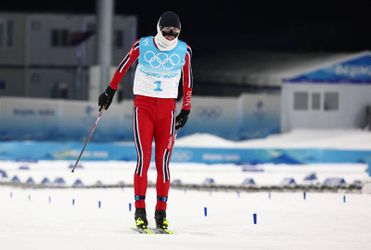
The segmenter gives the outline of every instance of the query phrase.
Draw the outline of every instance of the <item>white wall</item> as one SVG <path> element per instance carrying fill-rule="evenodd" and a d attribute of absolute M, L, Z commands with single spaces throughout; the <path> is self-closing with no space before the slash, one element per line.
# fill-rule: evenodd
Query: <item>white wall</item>
<path fill-rule="evenodd" d="M 7 98 L 1 97 L 0 102 L 0 139 L 20 140 L 24 139 L 47 140 L 79 140 L 86 137 L 94 121 L 98 115 L 97 97 L 89 102 L 83 101 L 74 101 L 28 98 Z M 271 133 L 279 133 L 279 100 L 276 95 L 260 95 L 243 95 L 237 98 L 203 97 L 196 96 L 192 98 L 192 108 L 188 123 L 181 132 L 180 136 L 195 133 L 207 133 L 234 140 L 263 137 Z M 129 100 L 118 103 L 113 103 L 108 111 L 104 113 L 104 116 L 94 134 L 94 140 L 125 140 L 132 139 L 132 115 L 133 101 Z M 180 101 L 177 105 L 178 113 L 182 105 Z"/>
<path fill-rule="evenodd" d="M 304 84 L 300 83 L 301 84 L 284 84 L 282 88 L 281 103 L 281 128 L 284 133 L 294 129 L 313 128 L 323 128 L 327 129 L 332 128 L 360 128 L 364 125 L 365 119 L 366 106 L 371 104 L 371 85 L 339 84 L 312 84 L 308 83 Z M 313 110 L 299 111 L 293 109 L 294 103 L 294 91 L 304 91 L 310 93 L 317 92 L 321 93 L 321 110 Z M 325 111 L 323 108 L 323 97 L 325 92 L 339 92 L 339 109 L 336 111 Z M 309 99 L 309 107 L 311 103 Z"/>

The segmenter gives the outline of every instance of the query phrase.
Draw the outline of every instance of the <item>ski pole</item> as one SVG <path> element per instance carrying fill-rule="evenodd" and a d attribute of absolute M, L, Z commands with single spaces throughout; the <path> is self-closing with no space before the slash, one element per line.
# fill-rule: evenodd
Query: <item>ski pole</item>
<path fill-rule="evenodd" d="M 75 164 L 73 168 L 72 167 L 72 171 L 73 173 L 75 169 L 84 151 L 92 136 L 94 132 L 94 131 L 96 128 L 103 113 L 103 111 L 102 107 L 98 110 L 100 111 L 99 115 L 95 121 L 95 122 L 92 127 L 89 134 L 88 138 L 86 140 L 82 150 L 79 155 Z"/>

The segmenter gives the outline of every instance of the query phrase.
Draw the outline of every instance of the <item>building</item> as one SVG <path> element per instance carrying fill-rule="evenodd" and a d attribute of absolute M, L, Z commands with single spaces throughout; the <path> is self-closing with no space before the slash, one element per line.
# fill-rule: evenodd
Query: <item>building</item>
<path fill-rule="evenodd" d="M 204 95 L 213 93 L 217 96 L 239 96 L 244 93 L 260 95 L 265 94 L 266 100 L 279 98 L 280 108 L 275 109 L 280 120 L 280 131 L 285 132 L 295 129 L 321 129 L 344 128 L 363 128 L 371 124 L 371 55 L 369 51 L 354 53 L 347 52 L 339 53 L 321 52 L 295 53 L 268 51 L 227 51 L 211 55 L 194 63 L 194 77 L 197 81 L 194 92 Z M 245 119 L 245 123 L 249 123 L 250 119 Z M 367 111 L 370 115 L 367 118 Z"/>
<path fill-rule="evenodd" d="M 0 12 L 0 96 L 10 96 L 88 100 L 88 88 L 91 66 L 97 65 L 96 32 L 96 15 L 76 15 L 64 14 L 16 13 Z M 112 63 L 114 67 L 119 63 L 137 37 L 137 21 L 135 16 L 119 16 L 114 16 Z M 133 72 L 122 81 L 127 81 L 125 88 L 129 89 Z"/>
<path fill-rule="evenodd" d="M 325 62 L 333 61 L 348 55 L 349 53 L 310 52 L 291 52 L 269 51 L 253 51 L 230 50 L 222 52 L 216 53 L 198 59 L 193 62 L 194 79 L 198 82 L 194 86 L 194 91 L 203 95 L 226 96 L 238 96 L 242 93 L 263 93 L 280 94 L 283 79 Z"/>
<path fill-rule="evenodd" d="M 292 77 L 283 80 L 283 84 L 281 92 L 281 131 L 287 131 L 305 128 L 315 129 L 364 128 L 369 125 L 367 119 L 367 115 L 370 111 L 371 103 L 371 52 L 367 51 L 361 53 L 357 53 L 339 58 L 335 60 L 324 63 L 297 73 Z"/>

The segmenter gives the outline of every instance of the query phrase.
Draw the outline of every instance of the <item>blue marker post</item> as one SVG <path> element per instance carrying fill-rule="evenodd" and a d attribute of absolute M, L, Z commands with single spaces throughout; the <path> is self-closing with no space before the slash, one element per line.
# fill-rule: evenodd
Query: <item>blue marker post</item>
<path fill-rule="evenodd" d="M 207 207 L 204 207 L 204 216 L 207 217 Z"/>
<path fill-rule="evenodd" d="M 343 199 L 343 203 L 346 203 L 346 196 L 344 194 Z"/>
<path fill-rule="evenodd" d="M 237 191 L 237 196 L 239 199 L 240 195 L 240 191 Z"/>
<path fill-rule="evenodd" d="M 49 196 L 48 199 L 49 205 L 51 202 L 51 196 Z"/>
<path fill-rule="evenodd" d="M 130 203 L 128 205 L 129 209 L 129 213 L 132 209 L 132 204 Z"/>
<path fill-rule="evenodd" d="M 98 201 L 98 208 L 101 208 L 101 201 Z"/>
<path fill-rule="evenodd" d="M 253 223 L 256 224 L 257 224 L 257 214 L 255 213 L 253 213 Z"/>
<path fill-rule="evenodd" d="M 303 192 L 303 199 L 306 200 L 306 192 Z"/>
<path fill-rule="evenodd" d="M 75 199 L 72 199 L 72 206 L 76 205 L 75 204 Z"/>

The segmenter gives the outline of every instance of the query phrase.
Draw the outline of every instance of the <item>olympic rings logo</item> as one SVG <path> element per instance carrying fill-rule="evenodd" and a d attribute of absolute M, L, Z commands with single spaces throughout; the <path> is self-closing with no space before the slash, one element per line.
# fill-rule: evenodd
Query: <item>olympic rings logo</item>
<path fill-rule="evenodd" d="M 217 119 L 221 116 L 223 112 L 222 108 L 217 106 L 218 107 L 204 107 L 198 110 L 198 112 L 197 112 L 200 117 L 204 119 Z"/>
<path fill-rule="evenodd" d="M 162 67 L 166 70 L 170 70 L 174 68 L 175 66 L 179 65 L 181 61 L 179 56 L 176 54 L 172 54 L 169 56 L 168 54 L 161 52 L 157 54 L 156 54 L 152 51 L 147 51 L 144 55 L 144 60 L 150 64 L 152 68 L 158 68 Z"/>

